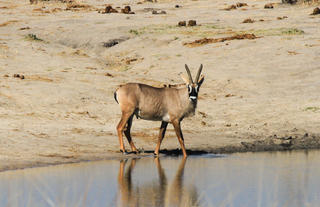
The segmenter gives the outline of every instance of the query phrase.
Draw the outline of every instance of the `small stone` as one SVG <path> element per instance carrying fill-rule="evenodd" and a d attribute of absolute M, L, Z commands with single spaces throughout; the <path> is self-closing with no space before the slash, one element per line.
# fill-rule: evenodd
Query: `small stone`
<path fill-rule="evenodd" d="M 16 78 L 25 79 L 25 76 L 23 75 L 18 74 L 14 74 L 13 77 Z"/>
<path fill-rule="evenodd" d="M 267 9 L 273 9 L 274 8 L 272 3 L 268 3 L 270 4 L 265 4 L 264 8 Z"/>
<path fill-rule="evenodd" d="M 113 6 L 108 5 L 105 9 L 105 13 L 117 13 L 119 12 L 115 9 L 111 7 Z"/>
<path fill-rule="evenodd" d="M 189 20 L 188 22 L 188 26 L 196 26 L 197 24 L 196 25 L 196 20 Z"/>
<path fill-rule="evenodd" d="M 115 77 L 113 75 L 107 72 L 105 75 L 106 76 L 111 77 Z"/>
<path fill-rule="evenodd" d="M 239 2 L 235 5 L 238 7 L 248 6 L 247 3 L 243 3 Z"/>
<path fill-rule="evenodd" d="M 252 18 L 248 18 L 246 19 L 241 23 L 254 23 L 254 20 L 250 19 Z"/>
<path fill-rule="evenodd" d="M 232 10 L 237 9 L 237 6 L 235 5 L 230 5 L 230 6 L 224 9 L 225 10 L 229 11 Z"/>
<path fill-rule="evenodd" d="M 186 21 L 180 21 L 179 23 L 178 21 L 178 26 L 186 26 Z"/>
<path fill-rule="evenodd" d="M 320 8 L 318 7 L 317 7 L 312 11 L 314 12 L 310 15 L 316 15 L 320 14 Z"/>
<path fill-rule="evenodd" d="M 125 6 L 124 9 L 121 9 L 121 13 L 128 14 L 133 14 L 135 13 L 131 11 L 131 7 L 129 6 Z"/>

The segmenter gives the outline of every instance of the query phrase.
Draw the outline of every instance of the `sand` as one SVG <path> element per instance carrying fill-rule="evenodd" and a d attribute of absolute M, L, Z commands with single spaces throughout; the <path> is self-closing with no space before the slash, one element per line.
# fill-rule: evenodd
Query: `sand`
<path fill-rule="evenodd" d="M 119 107 L 113 98 L 113 93 L 120 83 L 139 82 L 156 86 L 182 83 L 178 73 L 185 72 L 183 64 L 188 64 L 194 75 L 200 64 L 204 65 L 205 80 L 200 92 L 196 115 L 181 122 L 189 154 L 200 152 L 225 153 L 244 151 L 307 149 L 320 147 L 320 81 L 320 38 L 319 15 L 310 15 L 315 6 L 305 5 L 281 5 L 277 1 L 255 0 L 245 2 L 249 6 L 228 10 L 223 10 L 236 2 L 231 0 L 163 1 L 159 2 L 84 0 L 71 5 L 57 1 L 41 1 L 32 5 L 26 0 L 0 0 L 0 171 L 34 166 L 124 157 L 119 151 L 116 127 L 121 115 Z M 160 123 L 134 119 L 132 133 L 135 144 L 147 156 L 155 147 Z M 170 124 L 161 148 L 169 153 L 180 147 Z M 118 11 L 128 4 L 135 14 L 125 14 L 119 13 L 103 14 L 104 8 L 109 4 Z M 227 40 L 194 46 L 186 44 L 203 38 L 222 39 Z M 197 26 L 177 27 L 178 21 L 196 20 Z M 257 39 L 229 39 L 238 34 L 254 34 Z M 274 3 L 274 9 L 264 9 L 265 3 Z M 254 23 L 241 23 L 249 17 Z M 158 14 L 152 14 L 152 10 L 156 10 Z"/>

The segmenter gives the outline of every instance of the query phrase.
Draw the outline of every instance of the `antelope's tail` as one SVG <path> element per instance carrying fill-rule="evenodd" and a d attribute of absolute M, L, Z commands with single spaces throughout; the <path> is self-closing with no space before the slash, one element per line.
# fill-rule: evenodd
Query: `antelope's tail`
<path fill-rule="evenodd" d="M 115 101 L 119 104 L 117 97 L 117 89 L 114 93 L 114 97 Z"/>

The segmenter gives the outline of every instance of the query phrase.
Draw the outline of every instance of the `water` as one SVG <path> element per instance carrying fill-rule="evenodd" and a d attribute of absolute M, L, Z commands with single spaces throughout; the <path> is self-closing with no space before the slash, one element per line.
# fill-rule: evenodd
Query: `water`
<path fill-rule="evenodd" d="M 248 153 L 219 156 L 212 155 L 200 156 L 189 156 L 186 161 L 181 157 L 164 157 L 157 159 L 150 157 L 138 159 L 114 160 L 54 166 L 4 172 L 0 172 L 0 206 L 127 206 L 196 206 L 265 207 L 274 206 L 303 207 L 320 205 L 320 151 L 313 151 L 278 152 L 260 153 Z"/>

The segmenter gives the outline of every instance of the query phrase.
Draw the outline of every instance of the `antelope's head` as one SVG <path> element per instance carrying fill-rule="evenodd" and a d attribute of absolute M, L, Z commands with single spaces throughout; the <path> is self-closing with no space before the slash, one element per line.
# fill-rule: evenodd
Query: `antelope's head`
<path fill-rule="evenodd" d="M 183 79 L 186 84 L 188 91 L 189 100 L 193 102 L 194 103 L 197 101 L 199 90 L 204 80 L 204 75 L 201 74 L 201 73 L 203 66 L 201 63 L 199 70 L 198 68 L 198 71 L 195 80 L 193 81 L 191 73 L 187 65 L 185 63 L 185 68 L 187 72 L 188 76 L 188 79 L 184 76 L 181 74 L 181 78 Z"/>

